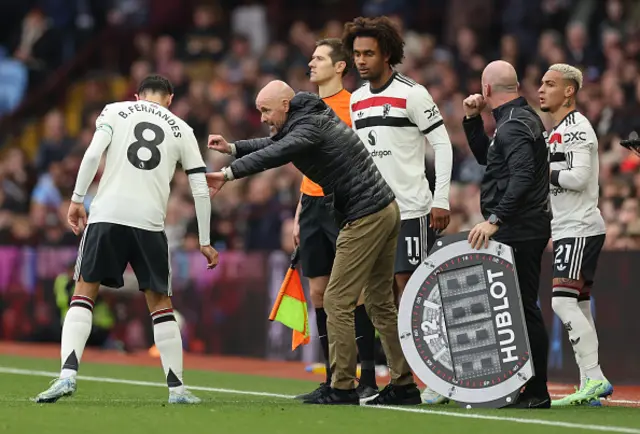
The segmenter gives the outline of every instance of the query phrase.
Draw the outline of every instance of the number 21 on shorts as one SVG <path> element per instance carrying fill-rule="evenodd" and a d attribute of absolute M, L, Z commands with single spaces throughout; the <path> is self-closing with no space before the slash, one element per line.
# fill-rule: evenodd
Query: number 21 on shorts
<path fill-rule="evenodd" d="M 571 253 L 573 246 L 571 243 L 562 243 L 557 245 L 555 252 L 555 258 L 554 263 L 556 264 L 556 268 L 560 271 L 564 271 L 569 263 L 570 261 Z"/>

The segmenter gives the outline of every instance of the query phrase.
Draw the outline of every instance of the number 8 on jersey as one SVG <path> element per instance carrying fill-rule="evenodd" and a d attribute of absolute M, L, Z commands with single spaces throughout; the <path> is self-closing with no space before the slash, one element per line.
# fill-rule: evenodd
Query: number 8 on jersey
<path fill-rule="evenodd" d="M 157 125 L 147 122 L 139 122 L 134 128 L 134 137 L 137 139 L 127 148 L 127 156 L 130 163 L 135 167 L 142 170 L 153 170 L 160 164 L 161 158 L 161 153 L 157 147 L 165 140 L 165 134 L 162 128 Z M 152 140 L 147 140 L 144 136 L 146 131 L 152 131 L 154 135 Z M 147 151 L 141 154 L 150 154 L 149 158 L 142 159 L 140 154 L 143 149 Z"/>

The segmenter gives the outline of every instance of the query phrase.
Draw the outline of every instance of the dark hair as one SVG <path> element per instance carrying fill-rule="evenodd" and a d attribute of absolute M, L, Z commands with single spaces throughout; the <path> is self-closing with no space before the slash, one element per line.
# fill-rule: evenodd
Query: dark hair
<path fill-rule="evenodd" d="M 146 92 L 158 93 L 166 95 L 173 95 L 174 91 L 173 85 L 171 83 L 168 79 L 160 75 L 149 75 L 141 82 L 138 88 L 138 94 L 140 95 Z"/>
<path fill-rule="evenodd" d="M 358 37 L 371 37 L 376 39 L 381 51 L 384 56 L 389 56 L 388 64 L 392 67 L 401 63 L 404 57 L 404 41 L 398 29 L 388 17 L 384 16 L 371 18 L 359 17 L 345 24 L 342 40 L 344 47 L 352 54 L 354 40 Z"/>
<path fill-rule="evenodd" d="M 329 47 L 331 51 L 329 55 L 334 66 L 338 62 L 342 61 L 346 63 L 346 66 L 342 73 L 343 78 L 347 74 L 350 64 L 350 55 L 343 45 L 342 40 L 338 38 L 325 38 L 327 39 L 322 39 L 316 42 L 316 47 L 325 46 Z"/>

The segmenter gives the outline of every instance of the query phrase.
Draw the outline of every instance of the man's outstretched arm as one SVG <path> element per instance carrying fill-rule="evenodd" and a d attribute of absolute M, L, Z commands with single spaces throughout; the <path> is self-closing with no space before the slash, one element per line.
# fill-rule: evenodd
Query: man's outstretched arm
<path fill-rule="evenodd" d="M 305 151 L 315 144 L 320 140 L 320 133 L 317 127 L 313 125 L 305 124 L 297 127 L 287 135 L 281 139 L 264 148 L 236 160 L 231 163 L 229 167 L 223 169 L 227 180 L 238 179 L 258 173 L 262 171 L 281 166 L 292 161 L 295 155 Z"/>

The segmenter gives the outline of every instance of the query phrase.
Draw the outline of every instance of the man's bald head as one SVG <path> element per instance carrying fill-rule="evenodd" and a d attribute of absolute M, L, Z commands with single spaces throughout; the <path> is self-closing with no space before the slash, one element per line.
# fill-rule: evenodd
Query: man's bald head
<path fill-rule="evenodd" d="M 517 78 L 517 74 L 513 66 L 506 61 L 498 60 L 488 64 L 484 70 L 482 76 L 482 95 L 487 105 L 493 109 L 515 99 L 519 96 L 518 90 L 519 86 Z"/>
<path fill-rule="evenodd" d="M 293 90 L 288 84 L 283 81 L 279 80 L 273 80 L 263 87 L 263 88 L 258 94 L 256 100 L 256 104 L 272 100 L 282 101 L 286 100 L 289 101 L 295 96 L 295 92 Z"/>
<path fill-rule="evenodd" d="M 290 102 L 295 95 L 294 90 L 285 82 L 279 80 L 275 80 L 268 83 L 258 94 L 256 98 L 256 107 L 261 113 L 261 121 L 269 126 L 271 135 L 275 135 L 282 127 L 286 120 Z"/>
<path fill-rule="evenodd" d="M 488 85 L 490 88 L 490 93 L 518 93 L 518 83 L 517 74 L 513 66 L 505 61 L 500 60 L 489 63 L 484 70 L 482 76 L 483 89 Z"/>

